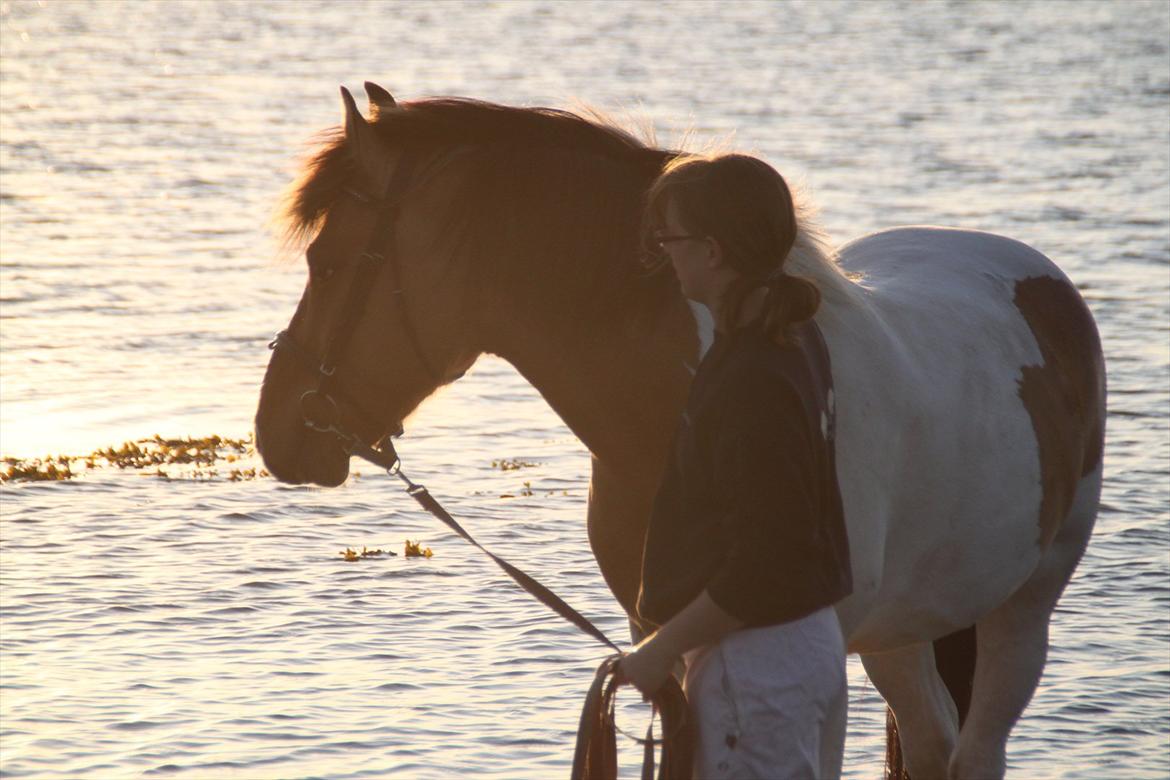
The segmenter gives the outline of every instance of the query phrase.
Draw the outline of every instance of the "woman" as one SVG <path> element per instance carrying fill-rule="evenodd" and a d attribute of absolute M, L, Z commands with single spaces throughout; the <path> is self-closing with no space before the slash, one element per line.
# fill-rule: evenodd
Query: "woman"
<path fill-rule="evenodd" d="M 832 605 L 852 591 L 849 553 L 834 465 L 831 373 L 826 345 L 812 319 L 821 299 L 813 282 L 785 274 L 785 262 L 799 231 L 794 206 L 785 180 L 763 161 L 740 154 L 714 157 L 681 157 L 670 163 L 649 191 L 646 218 L 650 240 L 669 258 L 685 295 L 710 309 L 716 325 L 716 340 L 698 368 L 656 500 L 645 544 L 639 614 L 659 628 L 620 661 L 619 675 L 647 695 L 654 694 L 684 655 L 688 664 L 684 686 L 697 729 L 695 776 L 703 778 L 822 778 L 840 775 L 847 701 L 844 643 Z"/>

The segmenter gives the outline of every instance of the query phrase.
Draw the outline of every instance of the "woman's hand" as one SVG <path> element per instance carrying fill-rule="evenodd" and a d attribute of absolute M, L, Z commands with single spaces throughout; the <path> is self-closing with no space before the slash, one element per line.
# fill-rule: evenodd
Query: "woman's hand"
<path fill-rule="evenodd" d="M 632 651 L 622 657 L 617 668 L 620 684 L 633 684 L 648 700 L 659 690 L 671 674 L 677 657 L 661 650 L 662 644 L 652 636 L 641 643 Z"/>
<path fill-rule="evenodd" d="M 693 601 L 620 660 L 617 668 L 619 684 L 632 684 L 648 698 L 656 693 L 673 671 L 674 665 L 683 653 L 695 648 L 716 643 L 729 633 L 743 626 L 743 621 L 725 611 L 703 590 Z"/>

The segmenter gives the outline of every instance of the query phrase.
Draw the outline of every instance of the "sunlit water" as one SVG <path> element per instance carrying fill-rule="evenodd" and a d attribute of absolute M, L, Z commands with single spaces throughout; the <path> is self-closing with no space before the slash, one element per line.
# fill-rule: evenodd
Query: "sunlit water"
<path fill-rule="evenodd" d="M 1055 618 L 1047 676 L 1010 744 L 1011 777 L 1154 778 L 1170 774 L 1170 532 L 1170 225 L 1170 9 L 1162 2 L 680 4 L 498 2 L 479 4 L 1 2 L 0 143 L 0 381 L 3 455 L 79 453 L 144 435 L 247 434 L 270 335 L 289 318 L 303 281 L 300 264 L 277 265 L 264 225 L 300 143 L 339 118 L 336 86 L 375 79 L 404 97 L 458 93 L 513 103 L 567 105 L 577 98 L 647 120 L 667 143 L 689 126 L 701 140 L 728 133 L 807 185 L 837 240 L 891 225 L 928 222 L 994 230 L 1025 240 L 1057 260 L 1081 286 L 1101 326 L 1111 371 L 1107 483 L 1096 537 Z M 273 481 L 173 480 L 107 469 L 72 482 L 4 486 L 1 542 L 0 777 L 28 777 L 558 777 L 567 774 L 580 701 L 603 650 L 536 606 L 476 552 L 420 514 L 395 484 L 368 471 L 339 490 L 289 488 Z M 555 587 L 613 636 L 625 627 L 592 562 L 584 532 L 588 453 L 507 364 L 485 357 L 465 379 L 422 408 L 401 447 L 408 467 L 488 544 Z M 849 778 L 876 777 L 883 743 L 881 701 L 851 660 L 851 723 L 845 766 Z M 423 538 L 436 557 L 343 562 L 336 553 L 347 546 L 401 548 L 403 538 Z M 501 457 L 536 464 L 513 472 L 491 467 Z M 627 776 L 639 755 L 624 751 Z"/>

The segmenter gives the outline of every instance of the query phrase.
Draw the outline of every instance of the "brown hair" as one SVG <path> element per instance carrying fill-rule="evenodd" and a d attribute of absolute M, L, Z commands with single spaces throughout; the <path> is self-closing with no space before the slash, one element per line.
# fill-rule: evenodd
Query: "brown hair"
<path fill-rule="evenodd" d="M 797 237 L 798 227 L 793 199 L 784 178 L 763 160 L 739 153 L 714 156 L 680 156 L 671 160 L 647 192 L 643 228 L 649 246 L 653 231 L 663 224 L 667 202 L 674 204 L 683 225 L 689 232 L 709 236 L 719 244 L 726 262 L 742 276 L 728 289 L 722 309 L 725 329 L 730 329 L 737 322 L 742 304 L 750 293 L 763 286 L 768 290 L 759 324 L 770 337 L 783 342 L 791 325 L 811 319 L 819 307 L 820 293 L 813 281 L 784 273 L 783 266 Z"/>

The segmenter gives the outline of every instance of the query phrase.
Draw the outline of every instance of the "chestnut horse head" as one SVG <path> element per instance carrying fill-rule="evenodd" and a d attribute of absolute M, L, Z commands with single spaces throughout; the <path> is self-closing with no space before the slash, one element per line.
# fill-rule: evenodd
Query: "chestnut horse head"
<path fill-rule="evenodd" d="M 345 127 L 330 132 L 291 191 L 286 218 L 290 238 L 307 244 L 308 283 L 291 322 L 279 336 L 263 384 L 256 420 L 256 445 L 272 475 L 286 482 L 338 485 L 348 477 L 348 453 L 329 422 L 371 443 L 400 432 L 404 419 L 432 392 L 463 374 L 485 350 L 507 357 L 525 330 L 554 329 L 569 322 L 586 332 L 599 313 L 631 298 L 637 274 L 639 199 L 667 156 L 614 127 L 556 110 L 507 107 L 465 99 L 432 99 L 400 104 L 380 86 L 366 83 L 371 119 L 365 119 L 344 87 Z"/>

